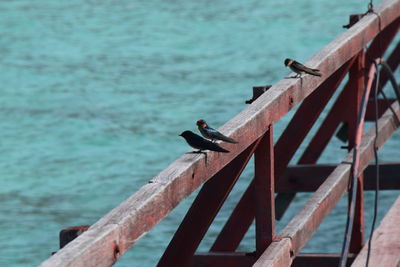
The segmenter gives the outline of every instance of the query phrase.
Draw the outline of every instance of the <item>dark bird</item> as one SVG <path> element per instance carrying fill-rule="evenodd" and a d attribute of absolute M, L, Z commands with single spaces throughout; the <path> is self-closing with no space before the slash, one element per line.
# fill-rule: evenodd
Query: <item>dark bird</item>
<path fill-rule="evenodd" d="M 208 150 L 220 152 L 228 153 L 229 151 L 221 147 L 217 144 L 210 141 L 190 131 L 185 131 L 180 134 L 180 136 L 181 136 L 185 139 L 188 144 L 192 147 L 200 150 L 196 152 L 200 154 L 202 150 Z"/>
<path fill-rule="evenodd" d="M 312 69 L 307 67 L 300 63 L 294 60 L 287 58 L 284 63 L 286 67 L 290 67 L 291 70 L 297 73 L 296 77 L 300 77 L 301 79 L 302 74 L 306 74 L 305 73 L 316 76 L 321 76 L 320 70 L 316 69 Z"/>
<path fill-rule="evenodd" d="M 224 135 L 218 131 L 208 126 L 208 124 L 203 120 L 198 120 L 196 123 L 200 132 L 202 135 L 204 137 L 211 140 L 212 141 L 219 140 L 224 141 L 230 143 L 238 143 L 237 141 Z"/>

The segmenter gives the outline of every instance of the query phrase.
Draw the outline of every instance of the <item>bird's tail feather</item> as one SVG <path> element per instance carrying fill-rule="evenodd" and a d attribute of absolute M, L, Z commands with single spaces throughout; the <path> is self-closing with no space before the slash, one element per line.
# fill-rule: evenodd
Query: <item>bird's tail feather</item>
<path fill-rule="evenodd" d="M 221 140 L 226 142 L 231 143 L 237 144 L 239 142 L 231 138 L 224 136 L 221 138 Z"/>
<path fill-rule="evenodd" d="M 322 75 L 318 69 L 310 69 L 306 71 L 308 74 L 316 76 L 322 76 Z"/>

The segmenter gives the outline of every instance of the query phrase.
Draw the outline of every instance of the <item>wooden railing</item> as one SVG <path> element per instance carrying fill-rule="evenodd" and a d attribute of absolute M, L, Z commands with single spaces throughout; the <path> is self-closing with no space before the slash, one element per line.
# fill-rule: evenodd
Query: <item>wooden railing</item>
<path fill-rule="evenodd" d="M 298 255 L 299 251 L 314 233 L 323 219 L 332 209 L 347 190 L 350 174 L 351 152 L 340 164 L 332 166 L 315 164 L 341 122 L 346 122 L 348 126 L 348 150 L 354 146 L 356 122 L 366 75 L 365 70 L 369 68 L 371 60 L 382 56 L 398 32 L 400 21 L 400 0 L 387 0 L 336 39 L 330 43 L 305 64 L 321 70 L 323 77 L 306 76 L 301 79 L 284 79 L 270 88 L 250 105 L 220 128 L 222 132 L 239 141 L 237 145 L 224 144 L 230 153 L 208 153 L 206 158 L 203 154 L 185 154 L 152 179 L 138 191 L 94 224 L 88 230 L 40 265 L 44 266 L 110 266 L 133 244 L 162 219 L 187 196 L 204 184 L 157 266 L 222 266 L 288 266 L 293 263 L 299 266 L 322 260 L 338 263 L 338 255 Z M 195 254 L 199 244 L 247 163 L 254 154 L 255 160 L 255 176 L 208 253 Z M 275 232 L 275 201 L 277 212 L 281 216 L 296 192 L 317 190 L 308 202 L 278 236 Z M 363 188 L 372 189 L 369 174 L 359 176 L 360 193 L 357 197 L 356 212 L 350 251 L 357 254 L 363 243 Z M 313 138 L 301 156 L 297 166 L 288 166 L 289 162 L 322 112 L 348 72 L 349 79 Z M 377 146 L 381 147 L 398 126 L 394 113 L 388 109 L 387 103 L 381 101 Z M 365 169 L 373 156 L 374 131 L 363 134 L 360 152 L 359 174 Z M 255 218 L 256 220 L 256 251 L 252 253 L 239 253 L 235 251 Z M 291 121 L 276 143 L 273 145 L 273 124 L 299 103 L 301 103 Z M 392 69 L 396 69 L 400 60 L 400 44 L 398 44 L 386 60 Z M 388 174 L 382 171 L 383 187 L 399 189 L 399 183 L 393 183 Z M 400 113 L 398 101 L 391 101 L 391 107 L 399 117 Z M 395 168 L 399 170 L 400 165 L 396 164 L 381 169 Z M 381 83 L 385 84 L 389 77 L 382 75 Z M 368 108 L 366 119 L 372 114 Z M 279 195 L 275 200 L 275 190 Z"/>

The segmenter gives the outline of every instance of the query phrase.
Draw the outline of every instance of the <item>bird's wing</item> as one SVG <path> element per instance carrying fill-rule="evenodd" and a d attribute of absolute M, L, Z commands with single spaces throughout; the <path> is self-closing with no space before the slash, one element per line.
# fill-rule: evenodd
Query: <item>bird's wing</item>
<path fill-rule="evenodd" d="M 294 66 L 300 70 L 312 75 L 321 76 L 321 74 L 318 69 L 312 69 L 308 67 L 307 67 L 300 63 L 295 61 L 293 64 Z"/>
<path fill-rule="evenodd" d="M 202 136 L 206 138 L 209 138 L 207 132 L 204 128 L 200 127 L 198 127 L 198 129 Z"/>
<path fill-rule="evenodd" d="M 210 128 L 209 131 L 209 135 L 212 136 L 213 139 L 216 139 L 231 143 L 238 143 L 237 141 L 224 135 L 218 131 L 214 129 Z"/>

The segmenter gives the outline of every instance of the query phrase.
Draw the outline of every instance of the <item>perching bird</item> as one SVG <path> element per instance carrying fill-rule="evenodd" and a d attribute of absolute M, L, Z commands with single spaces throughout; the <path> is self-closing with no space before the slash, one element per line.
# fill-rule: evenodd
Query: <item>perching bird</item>
<path fill-rule="evenodd" d="M 287 58 L 284 63 L 287 68 L 289 66 L 291 70 L 297 73 L 296 77 L 300 77 L 305 73 L 316 76 L 321 76 L 320 70 L 316 69 L 312 69 L 307 67 L 300 63 L 294 60 Z"/>
<path fill-rule="evenodd" d="M 211 141 L 218 140 L 224 141 L 230 143 L 238 143 L 237 141 L 224 135 L 218 131 L 208 126 L 206 122 L 203 120 L 198 120 L 196 123 L 200 132 L 203 136 L 204 137 L 210 139 Z"/>
<path fill-rule="evenodd" d="M 185 131 L 180 134 L 186 141 L 190 146 L 196 149 L 199 149 L 198 153 L 199 153 L 203 150 L 208 150 L 220 152 L 228 153 L 229 151 L 221 147 L 217 144 L 210 141 L 190 131 Z"/>

